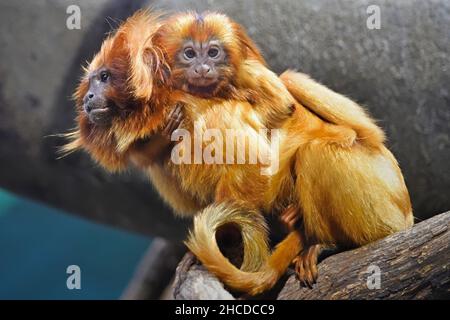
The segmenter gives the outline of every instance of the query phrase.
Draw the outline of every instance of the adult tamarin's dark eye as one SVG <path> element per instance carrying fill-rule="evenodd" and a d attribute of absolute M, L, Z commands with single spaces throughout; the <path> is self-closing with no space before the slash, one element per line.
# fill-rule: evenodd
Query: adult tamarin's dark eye
<path fill-rule="evenodd" d="M 102 71 L 100 75 L 100 80 L 103 82 L 107 82 L 107 81 L 109 78 L 109 73 L 105 71 Z"/>

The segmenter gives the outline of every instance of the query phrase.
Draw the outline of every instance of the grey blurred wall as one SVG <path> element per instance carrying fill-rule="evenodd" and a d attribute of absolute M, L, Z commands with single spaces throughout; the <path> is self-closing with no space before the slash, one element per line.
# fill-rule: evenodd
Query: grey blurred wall
<path fill-rule="evenodd" d="M 415 1 L 313 0 L 179 1 L 167 0 L 152 2 L 153 7 L 174 11 L 189 9 L 223 11 L 244 25 L 260 47 L 273 70 L 279 72 L 292 68 L 308 73 L 333 89 L 349 96 L 366 106 L 387 132 L 390 147 L 400 162 L 412 197 L 415 215 L 422 218 L 450 209 L 450 140 L 449 54 L 450 50 L 450 2 L 446 0 Z M 180 239 L 187 223 L 173 218 L 144 180 L 133 173 L 116 176 L 108 175 L 94 165 L 85 154 L 77 154 L 57 161 L 54 149 L 63 142 L 59 139 L 45 136 L 66 131 L 74 125 L 73 103 L 70 98 L 81 72 L 80 65 L 91 58 L 100 45 L 105 33 L 138 8 L 146 5 L 146 1 L 23 1 L 1 1 L 0 8 L 0 186 L 21 194 L 87 217 L 140 232 Z M 82 30 L 67 30 L 66 25 L 66 7 L 71 4 L 79 4 L 82 15 Z M 381 8 L 381 30 L 370 30 L 366 27 L 367 7 L 374 4 Z"/>

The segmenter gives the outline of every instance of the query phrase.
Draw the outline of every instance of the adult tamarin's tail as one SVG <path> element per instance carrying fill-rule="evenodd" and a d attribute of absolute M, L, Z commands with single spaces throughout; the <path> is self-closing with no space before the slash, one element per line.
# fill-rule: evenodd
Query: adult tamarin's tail
<path fill-rule="evenodd" d="M 206 268 L 232 289 L 255 295 L 271 288 L 284 273 L 292 261 L 299 253 L 303 246 L 299 232 L 291 232 L 283 241 L 278 244 L 273 252 L 269 255 L 267 239 L 267 229 L 264 217 L 258 211 L 248 210 L 244 207 L 234 203 L 224 203 L 210 205 L 194 218 L 194 226 L 187 239 L 186 244 Z M 239 226 L 241 230 L 244 250 L 244 258 L 241 270 L 234 266 L 220 251 L 215 238 L 216 231 L 219 227 L 231 223 Z"/>
<path fill-rule="evenodd" d="M 323 85 L 311 79 L 308 75 L 290 70 L 288 70 L 279 76 L 294 98 L 301 104 L 326 121 L 334 124 L 348 127 L 352 129 L 356 132 L 357 137 L 360 141 L 372 146 L 378 147 L 384 142 L 385 138 L 383 130 L 375 124 L 374 120 L 367 114 L 363 108 L 349 98 L 335 92 Z"/>

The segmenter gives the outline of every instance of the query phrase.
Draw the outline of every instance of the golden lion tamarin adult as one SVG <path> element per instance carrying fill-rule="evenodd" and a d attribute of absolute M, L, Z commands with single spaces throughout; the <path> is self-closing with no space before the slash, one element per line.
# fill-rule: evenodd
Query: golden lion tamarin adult
<path fill-rule="evenodd" d="M 318 111 L 312 112 L 297 102 L 278 78 L 256 59 L 251 59 L 239 69 L 239 83 L 242 89 L 259 91 L 263 82 L 266 95 L 295 106 L 294 114 L 283 122 L 280 158 L 280 169 L 271 179 L 261 175 L 257 165 L 177 165 L 168 161 L 162 163 L 150 161 L 146 157 L 156 144 L 167 114 L 177 102 L 183 101 L 185 114 L 180 127 L 192 130 L 192 123 L 200 119 L 205 126 L 199 130 L 211 128 L 244 128 L 244 132 L 253 132 L 254 143 L 265 146 L 266 142 L 257 133 L 264 125 L 264 118 L 250 101 L 201 98 L 171 89 L 167 84 L 171 67 L 165 63 L 161 48 L 152 43 L 153 32 L 160 22 L 147 13 L 139 13 L 128 20 L 113 37 L 106 41 L 88 69 L 87 75 L 77 90 L 78 120 L 79 130 L 71 136 L 75 139 L 67 146 L 66 151 L 83 148 L 110 171 L 124 169 L 131 159 L 145 169 L 163 198 L 178 212 L 193 213 L 206 207 L 195 219 L 195 227 L 188 244 L 205 265 L 231 287 L 254 294 L 271 287 L 303 246 L 302 240 L 309 246 L 328 244 L 351 246 L 361 245 L 407 227 L 413 222 L 408 194 L 395 160 L 383 144 L 383 138 L 372 134 L 381 132 L 358 106 L 344 99 L 338 107 L 343 116 L 334 114 L 329 102 L 310 92 L 320 103 L 314 104 Z M 257 208 L 281 208 L 292 202 L 300 207 L 304 223 L 304 240 L 298 232 L 292 232 L 267 258 L 264 223 Z M 220 252 L 214 239 L 216 226 L 232 221 L 243 228 L 244 253 L 242 270 L 236 269 Z M 233 37 L 234 28 L 229 28 L 228 19 L 216 19 L 212 14 L 211 19 L 228 31 L 227 35 Z M 290 89 L 299 99 L 304 84 L 293 81 Z M 319 110 L 338 119 L 341 123 L 328 122 L 325 116 L 318 117 Z M 89 102 L 96 97 L 98 91 L 105 102 Z M 370 136 L 361 136 L 361 132 L 370 132 Z M 104 70 L 111 78 L 102 75 Z M 340 96 L 331 92 L 330 97 Z"/>
<path fill-rule="evenodd" d="M 260 165 L 176 165 L 166 159 L 155 159 L 156 155 L 164 151 L 171 122 L 165 127 L 166 117 L 180 117 L 176 106 L 178 102 L 194 106 L 191 113 L 186 112 L 184 122 L 186 126 L 197 120 L 214 128 L 237 128 L 250 134 L 245 152 L 246 158 L 250 156 L 251 150 L 248 145 L 257 145 L 263 149 L 268 147 L 267 137 L 260 137 L 258 129 L 265 127 L 259 116 L 248 102 L 230 100 L 221 102 L 199 98 L 172 90 L 167 84 L 167 74 L 170 70 L 161 57 L 159 48 L 151 44 L 152 35 L 160 24 L 159 18 L 147 12 L 138 12 L 121 25 L 114 35 L 105 40 L 99 52 L 89 64 L 75 94 L 77 109 L 77 130 L 67 136 L 71 141 L 63 149 L 64 153 L 83 148 L 101 165 L 112 172 L 124 170 L 132 162 L 146 172 L 163 199 L 179 214 L 192 215 L 204 208 L 223 214 L 215 217 L 226 216 L 228 222 L 233 221 L 242 228 L 245 249 L 241 270 L 256 271 L 268 259 L 266 223 L 251 201 L 262 203 L 268 177 L 260 174 Z M 277 264 L 274 281 L 284 272 L 298 250 L 289 256 L 282 254 L 286 258 L 284 264 Z M 230 198 L 236 200 L 229 204 L 225 200 Z"/>
<path fill-rule="evenodd" d="M 412 225 L 413 219 L 409 196 L 395 158 L 384 146 L 384 133 L 357 104 L 317 83 L 305 75 L 288 71 L 278 78 L 266 68 L 263 59 L 252 42 L 245 34 L 241 27 L 222 14 L 212 13 L 201 14 L 189 13 L 174 16 L 163 24 L 156 42 L 165 52 L 175 86 L 189 93 L 209 98 L 228 99 L 247 99 L 264 120 L 275 110 L 272 106 L 278 104 L 282 115 L 289 105 L 295 106 L 295 112 L 288 120 L 264 122 L 280 126 L 285 135 L 280 153 L 282 167 L 269 181 L 269 187 L 261 207 L 268 210 L 294 202 L 300 209 L 302 215 L 304 240 L 306 248 L 296 260 L 296 269 L 301 279 L 311 286 L 317 276 L 317 257 L 321 245 L 353 247 L 365 244 Z M 228 221 L 226 216 L 218 218 L 223 212 L 207 210 L 195 218 L 194 230 L 187 242 L 188 246 L 207 267 L 232 287 L 255 293 L 261 291 L 248 284 L 260 277 L 262 283 L 271 280 L 265 275 L 274 269 L 270 264 L 282 259 L 279 255 L 265 266 L 266 270 L 250 275 L 235 268 L 221 254 L 213 240 L 216 227 Z M 247 56 L 241 54 L 246 50 L 252 53 Z M 293 220 L 292 211 L 286 215 Z M 252 93 L 250 98 L 241 92 Z M 292 173 L 297 177 L 293 182 Z"/>

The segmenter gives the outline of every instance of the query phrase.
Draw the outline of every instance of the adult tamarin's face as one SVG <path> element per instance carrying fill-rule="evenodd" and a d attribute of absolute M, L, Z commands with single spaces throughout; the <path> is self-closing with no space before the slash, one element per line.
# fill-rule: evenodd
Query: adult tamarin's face
<path fill-rule="evenodd" d="M 70 141 L 61 150 L 65 153 L 84 148 L 98 162 L 103 166 L 112 171 L 124 169 L 127 163 L 127 153 L 136 141 L 147 138 L 162 126 L 165 116 L 164 104 L 160 103 L 164 94 L 160 89 L 158 95 L 154 90 L 154 80 L 158 81 L 161 72 L 155 66 L 163 66 L 156 55 L 151 55 L 146 61 L 144 44 L 160 26 L 159 18 L 148 11 L 139 11 L 122 24 L 116 32 L 103 42 L 101 49 L 85 69 L 85 73 L 79 84 L 74 96 L 76 101 L 77 115 L 77 130 L 67 135 Z"/>
<path fill-rule="evenodd" d="M 113 119 L 116 117 L 124 116 L 135 108 L 136 100 L 129 89 L 127 90 L 129 86 L 128 82 L 130 65 L 128 57 L 128 53 L 120 38 L 115 37 L 106 40 L 102 46 L 101 50 L 94 58 L 85 70 L 85 74 L 81 81 L 75 94 L 79 115 L 82 118 L 86 118 L 92 126 L 107 127 L 111 126 Z"/>
<path fill-rule="evenodd" d="M 87 77 L 89 84 L 88 90 L 83 98 L 83 108 L 91 122 L 97 125 L 110 125 L 112 117 L 116 110 L 116 107 L 113 101 L 108 101 L 107 94 L 108 91 L 111 87 L 111 74 L 107 67 L 104 67 L 89 73 Z"/>

